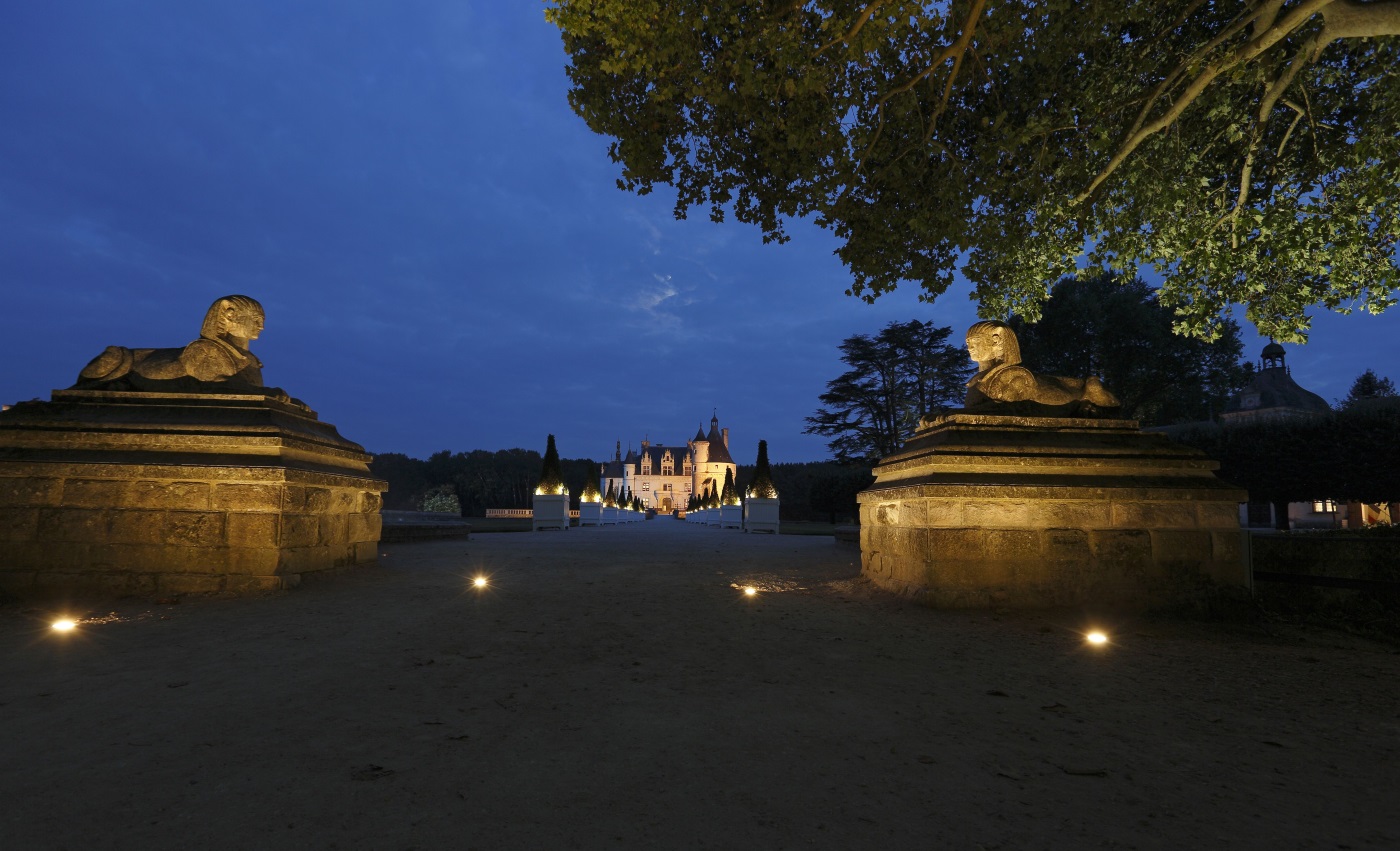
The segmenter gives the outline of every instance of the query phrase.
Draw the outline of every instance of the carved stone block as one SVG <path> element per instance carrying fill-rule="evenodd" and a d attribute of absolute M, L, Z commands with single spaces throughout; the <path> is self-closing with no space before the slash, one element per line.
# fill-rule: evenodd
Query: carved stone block
<path fill-rule="evenodd" d="M 250 593 L 295 586 L 302 574 L 375 562 L 380 528 L 379 508 L 385 484 L 369 474 L 366 454 L 302 404 L 265 395 L 207 394 L 70 390 L 54 392 L 51 402 L 22 403 L 0 414 L 0 555 L 0 589 L 22 593 Z"/>
<path fill-rule="evenodd" d="M 876 466 L 874 484 L 860 495 L 862 572 L 880 586 L 945 607 L 1044 607 L 1099 602 L 1139 608 L 1197 603 L 1213 594 L 1246 594 L 1250 581 L 1238 524 L 1238 505 L 1246 495 L 1215 477 L 1217 464 L 1195 450 L 1173 444 L 1163 435 L 1139 431 L 1135 422 L 1105 419 L 996 416 L 957 412 L 925 423 L 905 449 Z"/>

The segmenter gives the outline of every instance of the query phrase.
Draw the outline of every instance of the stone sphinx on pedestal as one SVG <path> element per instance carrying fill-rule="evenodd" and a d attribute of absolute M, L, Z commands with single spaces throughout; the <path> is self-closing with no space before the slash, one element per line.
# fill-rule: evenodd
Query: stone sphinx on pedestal
<path fill-rule="evenodd" d="M 130 593 L 251 592 L 294 586 L 303 574 L 375 561 L 380 530 L 379 510 L 385 485 L 369 473 L 367 453 L 282 390 L 263 386 L 260 362 L 247 348 L 263 329 L 262 306 L 247 296 L 227 296 L 210 306 L 197 340 L 177 349 L 108 348 L 83 370 L 73 388 L 54 391 L 49 402 L 23 402 L 0 414 L 0 590 Z"/>
<path fill-rule="evenodd" d="M 1097 603 L 1143 608 L 1198 604 L 1214 594 L 1247 594 L 1250 579 L 1237 508 L 1246 495 L 1213 475 L 1219 465 L 1196 450 L 1174 444 L 1163 435 L 1141 431 L 1135 421 L 1114 418 L 1120 403 L 1096 380 L 1035 375 L 1021 365 L 1013 331 L 1003 323 L 977 323 L 968 334 L 968 349 L 980 370 L 970 383 L 964 409 L 926 420 L 902 450 L 877 464 L 873 486 L 860 494 L 862 573 L 878 585 L 941 607 L 1044 607 Z"/>

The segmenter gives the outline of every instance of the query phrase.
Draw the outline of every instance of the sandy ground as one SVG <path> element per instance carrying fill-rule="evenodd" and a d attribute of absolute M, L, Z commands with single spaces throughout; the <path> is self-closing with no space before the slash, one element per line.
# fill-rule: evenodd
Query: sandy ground
<path fill-rule="evenodd" d="M 1270 634 L 1258 626 L 1139 620 L 1110 623 L 1114 644 L 1089 650 L 1077 615 L 933 612 L 877 593 L 858 580 L 858 550 L 827 538 L 747 535 L 661 519 L 628 527 L 482 536 L 466 541 L 386 546 L 380 567 L 313 582 L 285 595 L 249 600 L 189 600 L 174 606 L 127 600 L 91 610 L 78 631 L 63 638 L 46 628 L 47 609 L 0 607 L 0 728 L 3 732 L 0 844 L 4 849 L 405 848 L 1067 848 L 1400 848 L 1400 657 L 1393 648 L 1327 632 Z M 489 590 L 469 591 L 468 577 L 490 574 Z"/>

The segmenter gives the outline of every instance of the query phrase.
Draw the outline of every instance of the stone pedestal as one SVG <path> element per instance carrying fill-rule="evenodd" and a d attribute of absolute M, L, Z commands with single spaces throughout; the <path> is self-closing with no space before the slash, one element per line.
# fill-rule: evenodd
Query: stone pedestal
<path fill-rule="evenodd" d="M 256 395 L 190 394 L 56 390 L 50 402 L 24 402 L 0 414 L 0 589 L 16 592 L 165 594 L 221 592 L 248 593 L 294 586 L 304 574 L 376 561 L 381 528 L 380 509 L 385 483 L 369 474 L 368 455 L 305 407 Z"/>
<path fill-rule="evenodd" d="M 1245 594 L 1251 583 L 1237 513 L 1247 494 L 1215 477 L 1216 462 L 1159 434 L 1139 431 L 1135 421 L 992 416 L 953 413 L 926 424 L 901 451 L 877 465 L 873 486 L 860 494 L 862 573 L 881 586 L 941 607 L 1045 607 L 1091 603 L 1149 607 L 1195 604 L 1215 593 Z"/>

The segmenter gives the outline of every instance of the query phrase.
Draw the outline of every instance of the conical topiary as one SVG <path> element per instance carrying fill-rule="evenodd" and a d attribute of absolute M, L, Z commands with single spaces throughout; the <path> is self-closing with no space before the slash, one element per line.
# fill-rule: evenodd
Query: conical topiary
<path fill-rule="evenodd" d="M 597 482 L 590 473 L 585 480 L 584 484 L 581 491 L 580 501 L 590 503 L 600 502 L 602 498 Z"/>
<path fill-rule="evenodd" d="M 748 491 L 748 497 L 771 499 L 777 498 L 778 494 L 772 480 L 771 471 L 768 457 L 766 440 L 760 440 L 758 444 L 758 454 L 753 478 Z"/>
<path fill-rule="evenodd" d="M 603 501 L 605 507 L 613 508 L 617 507 L 617 496 L 615 491 L 613 482 L 609 481 L 606 493 L 604 496 Z"/>
<path fill-rule="evenodd" d="M 736 505 L 739 501 L 734 481 L 733 468 L 727 468 L 723 489 L 720 496 L 720 503 L 723 505 Z"/>
<path fill-rule="evenodd" d="M 565 493 L 565 485 L 559 457 L 556 447 L 554 435 L 548 434 L 547 448 L 544 456 L 540 478 L 536 493 L 546 495 L 560 495 Z"/>

